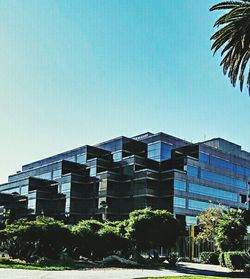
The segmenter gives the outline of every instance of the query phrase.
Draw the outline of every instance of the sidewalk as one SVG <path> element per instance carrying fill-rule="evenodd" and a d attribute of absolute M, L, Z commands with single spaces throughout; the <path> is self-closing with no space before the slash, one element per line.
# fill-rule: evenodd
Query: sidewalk
<path fill-rule="evenodd" d="M 234 277 L 234 274 L 237 278 L 239 275 L 239 273 L 233 273 L 230 269 L 216 265 L 205 264 L 195 263 L 181 262 L 183 263 L 179 263 L 176 270 L 187 275 L 203 275 L 210 276 L 229 277 Z"/>
<path fill-rule="evenodd" d="M 91 269 L 85 270 L 57 271 L 41 271 L 29 270 L 7 269 L 0 269 L 0 279 L 26 279 L 28 278 L 41 279 L 47 278 L 45 279 L 75 279 L 79 278 L 84 279 L 131 279 L 150 276 L 151 277 L 173 276 L 194 275 L 205 275 L 223 277 L 230 277 L 245 278 L 239 273 L 231 273 L 229 269 L 225 268 L 215 265 L 200 264 L 190 263 L 179 263 L 179 264 L 176 270 L 160 269 L 132 269 L 110 268 Z"/>

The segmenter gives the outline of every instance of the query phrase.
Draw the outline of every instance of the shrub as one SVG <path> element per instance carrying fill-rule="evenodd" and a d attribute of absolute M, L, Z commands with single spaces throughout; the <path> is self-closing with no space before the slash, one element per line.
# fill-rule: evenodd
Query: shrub
<path fill-rule="evenodd" d="M 178 254 L 173 252 L 168 255 L 167 260 L 168 262 L 170 267 L 175 267 L 178 260 Z"/>
<path fill-rule="evenodd" d="M 178 261 L 181 262 L 191 262 L 190 257 L 179 257 Z"/>
<path fill-rule="evenodd" d="M 219 263 L 219 253 L 217 252 L 202 252 L 200 255 L 200 260 L 202 263 L 209 264 L 213 264 L 218 265 Z"/>
<path fill-rule="evenodd" d="M 216 227 L 215 236 L 216 245 L 219 249 L 221 251 L 236 251 L 241 249 L 242 247 L 243 240 L 246 233 L 246 225 L 244 216 L 241 210 L 230 209 L 229 211 L 223 212 L 222 216 L 219 219 Z"/>
<path fill-rule="evenodd" d="M 54 264 L 55 262 L 52 260 L 46 257 L 42 257 L 40 258 L 36 261 L 36 265 L 37 264 L 40 266 L 44 266 L 42 267 L 46 266 L 50 266 Z"/>
<path fill-rule="evenodd" d="M 130 238 L 135 244 L 136 249 L 139 251 L 145 251 L 151 249 L 155 247 L 162 246 L 167 248 L 171 247 L 175 244 L 178 234 L 180 230 L 178 221 L 173 214 L 165 210 L 151 210 L 147 208 L 142 210 L 137 210 L 130 213 L 126 229 L 128 238 Z"/>
<path fill-rule="evenodd" d="M 219 255 L 218 261 L 219 259 L 219 264 L 223 267 L 225 267 L 225 263 L 224 252 L 221 252 Z"/>
<path fill-rule="evenodd" d="M 250 264 L 245 264 L 244 269 L 244 271 L 248 274 L 250 274 Z"/>
<path fill-rule="evenodd" d="M 245 252 L 238 251 L 234 251 L 232 252 L 224 252 L 224 256 L 225 266 L 233 270 L 242 269 L 244 268 L 245 262 L 244 256 Z"/>
<path fill-rule="evenodd" d="M 98 250 L 99 256 L 104 257 L 111 255 L 120 255 L 120 251 L 125 251 L 129 249 L 130 244 L 129 240 L 124 237 L 119 233 L 117 228 L 106 225 L 98 231 L 98 235 L 101 245 L 100 245 Z"/>
<path fill-rule="evenodd" d="M 1 249 L 7 251 L 10 257 L 17 258 L 24 260 L 28 262 L 32 262 L 36 261 L 39 257 L 45 257 L 50 258 L 55 260 L 59 259 L 61 253 L 65 250 L 70 249 L 72 235 L 69 229 L 61 222 L 48 217 L 40 216 L 36 218 L 36 220 L 32 221 L 21 219 L 17 221 L 12 224 L 6 226 L 4 230 L 0 231 Z"/>
<path fill-rule="evenodd" d="M 245 252 L 244 256 L 245 262 L 244 271 L 248 274 L 250 274 L 250 248 L 247 248 L 249 249 Z"/>
<path fill-rule="evenodd" d="M 75 256 L 79 257 L 80 256 L 96 259 L 98 258 L 98 252 L 100 249 L 101 245 L 100 238 L 98 234 L 99 230 L 104 227 L 104 224 L 96 220 L 82 220 L 76 225 L 72 227 L 72 231 L 76 238 L 75 248 Z"/>
<path fill-rule="evenodd" d="M 117 227 L 115 223 L 103 224 L 96 220 L 83 220 L 73 227 L 72 230 L 78 241 L 75 244 L 76 256 L 82 256 L 94 259 L 101 259 L 104 257 L 115 254 L 121 255 L 121 254 L 129 249 L 130 244 L 129 240 L 122 235 Z"/>

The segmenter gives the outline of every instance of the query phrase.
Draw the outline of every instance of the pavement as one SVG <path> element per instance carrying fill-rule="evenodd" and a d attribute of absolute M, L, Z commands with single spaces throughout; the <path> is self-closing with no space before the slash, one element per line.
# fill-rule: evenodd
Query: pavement
<path fill-rule="evenodd" d="M 74 279 L 78 278 L 83 279 L 131 279 L 143 277 L 153 277 L 172 276 L 195 275 L 206 275 L 213 276 L 232 277 L 243 278 L 245 277 L 240 277 L 241 273 L 231 273 L 229 269 L 225 268 L 215 265 L 209 265 L 190 263 L 179 263 L 176 270 L 160 269 L 138 269 L 104 268 L 81 270 L 59 271 L 43 271 L 33 270 L 11 269 L 0 269 L 0 279 L 24 279 L 28 278 L 37 279 Z"/>

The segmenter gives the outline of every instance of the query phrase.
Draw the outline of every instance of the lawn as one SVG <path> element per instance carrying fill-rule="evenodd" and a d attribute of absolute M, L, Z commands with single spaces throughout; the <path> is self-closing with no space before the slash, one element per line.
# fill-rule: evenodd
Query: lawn
<path fill-rule="evenodd" d="M 0 257 L 0 268 L 13 268 L 24 269 L 43 270 L 62 270 L 77 269 L 77 267 L 69 266 L 58 265 L 46 266 L 40 266 L 36 264 L 27 263 L 24 261 L 13 259 L 6 258 Z"/>
<path fill-rule="evenodd" d="M 226 279 L 230 279 L 227 277 L 218 277 L 206 276 L 202 276 L 196 275 L 198 276 L 178 276 L 162 277 L 151 277 L 137 278 L 140 279 L 224 279 L 222 278 Z"/>

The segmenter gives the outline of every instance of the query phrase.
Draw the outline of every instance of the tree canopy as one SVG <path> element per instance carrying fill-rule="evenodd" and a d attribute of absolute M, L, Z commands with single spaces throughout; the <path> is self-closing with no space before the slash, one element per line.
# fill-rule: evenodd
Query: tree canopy
<path fill-rule="evenodd" d="M 213 41 L 212 49 L 215 53 L 219 50 L 221 50 L 221 55 L 223 58 L 220 65 L 223 66 L 223 71 L 225 75 L 228 75 L 233 86 L 235 86 L 238 78 L 240 86 L 240 90 L 242 91 L 245 79 L 250 95 L 250 72 L 249 67 L 247 68 L 250 56 L 250 0 L 239 0 L 237 1 L 227 1 L 221 2 L 211 7 L 210 11 L 217 11 L 226 10 L 227 12 L 216 20 L 214 27 L 218 27 L 219 29 L 211 38 Z M 248 76 L 245 78 L 245 74 Z"/>
<path fill-rule="evenodd" d="M 118 254 L 122 251 L 128 250 L 129 243 L 128 239 L 120 233 L 118 225 L 121 223 L 119 222 L 111 223 L 102 223 L 96 220 L 83 220 L 76 225 L 72 227 L 72 232 L 77 236 L 76 253 L 79 256 L 83 256 L 95 259 L 100 259 L 106 256 L 113 254 Z"/>
<path fill-rule="evenodd" d="M 37 257 L 47 257 L 51 259 L 59 259 L 60 255 L 64 249 L 69 248 L 71 244 L 71 232 L 61 221 L 57 221 L 52 218 L 40 216 L 36 218 L 33 222 L 25 219 L 21 219 L 11 224 L 6 225 L 6 228 L 0 232 L 1 249 L 8 251 L 9 255 L 14 258 L 25 259 L 23 260 L 31 261 Z"/>
<path fill-rule="evenodd" d="M 242 210 L 231 209 L 229 210 L 224 212 L 218 220 L 218 223 L 216 229 L 215 239 L 217 247 L 222 251 L 236 251 L 241 249 L 241 246 L 243 242 L 244 236 L 246 235 L 247 229 L 244 216 Z"/>
<path fill-rule="evenodd" d="M 138 249 L 144 250 L 157 247 L 158 246 L 170 247 L 174 245 L 178 236 L 178 231 L 179 225 L 176 219 L 173 214 L 164 210 L 156 210 L 144 209 L 142 210 L 137 210 L 130 213 L 128 221 L 127 229 L 127 233 L 130 238 L 136 242 Z"/>
<path fill-rule="evenodd" d="M 199 224 L 199 226 L 201 230 L 197 236 L 196 239 L 199 241 L 203 240 L 207 240 L 208 241 L 213 239 L 215 235 L 215 230 L 217 226 L 218 222 L 222 215 L 223 209 L 221 208 L 216 208 L 210 208 L 206 209 L 204 213 L 198 216 L 197 217 Z"/>

